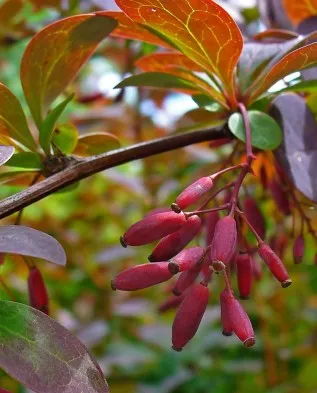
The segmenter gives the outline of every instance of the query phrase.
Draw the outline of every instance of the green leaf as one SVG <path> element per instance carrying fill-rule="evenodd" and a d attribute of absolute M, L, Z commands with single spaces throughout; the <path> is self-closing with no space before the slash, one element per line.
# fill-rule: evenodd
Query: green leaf
<path fill-rule="evenodd" d="M 272 150 L 277 148 L 281 144 L 282 140 L 282 132 L 280 127 L 278 123 L 270 116 L 265 113 L 258 111 L 252 111 L 248 111 L 248 117 L 250 122 L 251 130 L 252 144 L 253 146 L 263 150 Z M 228 124 L 231 131 L 237 138 L 244 142 L 245 142 L 245 131 L 244 122 L 241 113 L 235 113 L 230 116 Z"/>
<path fill-rule="evenodd" d="M 71 94 L 62 102 L 51 111 L 47 116 L 43 122 L 40 128 L 39 134 L 39 138 L 41 146 L 46 154 L 50 155 L 50 146 L 53 132 L 54 132 L 55 125 L 57 121 L 65 109 L 68 104 L 73 98 L 75 94 Z"/>
<path fill-rule="evenodd" d="M 277 94 L 278 94 L 290 91 L 294 91 L 310 93 L 316 93 L 317 91 L 317 80 L 308 80 L 306 81 L 302 81 L 300 82 L 283 89 L 278 91 Z"/>
<path fill-rule="evenodd" d="M 121 88 L 133 86 L 139 86 L 159 88 L 169 88 L 192 89 L 197 90 L 196 86 L 192 83 L 184 79 L 171 74 L 164 73 L 158 72 L 148 72 L 132 76 L 125 79 L 113 88 Z"/>
<path fill-rule="evenodd" d="M 76 127 L 72 124 L 68 123 L 66 124 L 60 124 L 55 130 L 53 134 L 52 141 L 64 154 L 71 154 L 74 150 L 76 146 L 78 139 L 78 131 Z"/>
<path fill-rule="evenodd" d="M 24 168 L 26 169 L 39 170 L 43 169 L 43 165 L 40 157 L 38 154 L 30 152 L 22 152 L 13 155 L 10 160 L 6 162 L 5 166 Z"/>
<path fill-rule="evenodd" d="M 25 305 L 9 301 L 0 301 L 0 365 L 7 373 L 27 387 L 38 393 L 66 392 L 73 393 L 77 392 L 94 393 L 108 393 L 108 386 L 98 364 L 81 342 L 67 330 L 55 321 L 41 312 Z"/>
<path fill-rule="evenodd" d="M 37 151 L 37 146 L 31 133 L 28 127 L 27 121 L 20 102 L 16 96 L 4 85 L 0 83 L 0 123 L 7 131 L 10 137 L 11 137 L 33 151 Z"/>

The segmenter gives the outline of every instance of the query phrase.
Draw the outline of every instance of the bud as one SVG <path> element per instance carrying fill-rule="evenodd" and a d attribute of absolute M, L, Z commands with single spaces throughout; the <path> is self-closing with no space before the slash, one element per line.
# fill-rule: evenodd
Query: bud
<path fill-rule="evenodd" d="M 236 250 L 237 240 L 237 235 L 236 222 L 234 218 L 230 216 L 228 216 L 221 219 L 217 222 L 213 239 L 211 246 L 211 260 L 214 262 L 218 261 L 228 264 L 234 256 Z"/>
<path fill-rule="evenodd" d="M 135 266 L 127 269 L 118 274 L 114 279 L 111 284 L 112 288 L 115 290 L 132 291 L 146 288 L 160 283 L 169 280 L 173 275 L 168 269 L 168 264 L 165 262 L 156 262 L 158 263 L 144 264 Z"/>
<path fill-rule="evenodd" d="M 238 283 L 238 287 L 241 299 L 247 299 L 249 296 L 251 291 L 253 278 L 252 263 L 250 255 L 246 253 L 244 253 L 237 256 L 236 261 L 237 277 Z"/>
<path fill-rule="evenodd" d="M 194 283 L 198 276 L 202 268 L 202 263 L 196 263 L 194 266 L 187 270 L 181 273 L 172 291 L 174 295 L 179 296 Z"/>
<path fill-rule="evenodd" d="M 244 201 L 244 212 L 248 220 L 257 233 L 262 239 L 265 237 L 266 229 L 265 219 L 264 219 L 263 215 L 256 202 L 253 198 L 249 197 L 247 197 Z"/>
<path fill-rule="evenodd" d="M 302 263 L 303 258 L 305 249 L 305 241 L 302 235 L 299 235 L 295 240 L 293 247 L 293 256 L 294 262 L 295 264 L 299 264 Z"/>
<path fill-rule="evenodd" d="M 136 246 L 147 244 L 159 239 L 170 234 L 171 233 L 176 231 L 182 227 L 187 221 L 185 216 L 183 213 L 179 214 L 169 211 L 148 216 L 141 220 L 136 223 L 129 228 L 121 239 L 122 245 L 126 247 L 127 245 Z"/>
<path fill-rule="evenodd" d="M 221 292 L 220 296 L 221 314 L 222 334 L 225 336 L 231 336 L 232 334 L 232 329 L 228 311 L 228 301 L 230 301 L 230 297 L 232 296 L 229 291 L 226 289 Z"/>
<path fill-rule="evenodd" d="M 49 313 L 49 300 L 48 295 L 44 281 L 41 273 L 39 269 L 35 267 L 32 267 L 29 272 L 28 281 L 29 302 L 30 306 L 38 310 L 39 310 L 48 315 Z"/>
<path fill-rule="evenodd" d="M 277 280 L 281 282 L 282 287 L 286 288 L 286 287 L 290 286 L 292 282 L 290 279 L 287 271 L 284 265 L 277 255 L 274 252 L 267 244 L 263 243 L 262 242 L 259 246 L 258 251 L 259 255 L 269 268 L 270 270 Z"/>
<path fill-rule="evenodd" d="M 290 215 L 291 212 L 290 205 L 288 197 L 286 193 L 279 182 L 276 180 L 274 180 L 269 183 L 269 188 L 271 192 L 271 194 L 279 210 L 286 215 Z"/>
<path fill-rule="evenodd" d="M 238 300 L 234 298 L 232 294 L 229 295 L 231 296 L 227 296 L 225 304 L 227 306 L 227 310 L 232 330 L 236 335 L 244 344 L 246 347 L 250 347 L 255 344 L 255 340 L 253 328 L 249 318 L 245 310 Z"/>
<path fill-rule="evenodd" d="M 208 304 L 209 296 L 209 291 L 206 286 L 199 284 L 195 284 L 186 294 L 184 299 L 179 308 L 173 323 L 172 332 L 172 348 L 177 351 L 181 351 L 184 346 L 193 338 L 197 331 Z"/>
<path fill-rule="evenodd" d="M 186 188 L 176 199 L 176 203 L 178 207 L 182 210 L 195 203 L 206 193 L 211 189 L 213 185 L 213 180 L 209 177 L 203 177 L 198 180 Z"/>
<path fill-rule="evenodd" d="M 197 235 L 201 228 L 202 224 L 201 219 L 196 215 L 188 218 L 187 222 L 177 231 L 163 238 L 157 245 L 148 259 L 152 262 L 155 261 L 165 261 L 170 259 L 176 255 Z"/>
<path fill-rule="evenodd" d="M 200 247 L 191 247 L 193 248 L 186 249 L 181 252 L 173 258 L 171 262 L 168 265 L 169 270 L 174 274 L 185 271 L 193 267 L 200 261 L 204 254 L 204 248 Z"/>
<path fill-rule="evenodd" d="M 177 308 L 182 302 L 184 298 L 184 294 L 180 295 L 182 296 L 171 296 L 167 299 L 159 306 L 159 310 L 157 310 L 161 313 L 165 312 L 169 310 Z"/>
<path fill-rule="evenodd" d="M 206 215 L 205 225 L 206 227 L 206 244 L 208 247 L 211 243 L 213 239 L 216 225 L 220 218 L 218 211 L 214 211 L 216 212 L 211 212 Z"/>

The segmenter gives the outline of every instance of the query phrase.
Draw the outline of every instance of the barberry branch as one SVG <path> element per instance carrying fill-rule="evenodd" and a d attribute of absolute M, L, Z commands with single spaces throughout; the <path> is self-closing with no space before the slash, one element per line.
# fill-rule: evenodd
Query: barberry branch
<path fill-rule="evenodd" d="M 0 201 L 0 219 L 9 216 L 57 191 L 92 175 L 107 169 L 115 167 L 119 165 L 158 154 L 174 150 L 197 143 L 229 137 L 224 129 L 215 128 L 188 132 L 160 138 L 111 151 L 107 153 L 95 156 L 79 161 L 72 162 L 70 166 L 65 169 L 30 187 L 14 195 Z"/>

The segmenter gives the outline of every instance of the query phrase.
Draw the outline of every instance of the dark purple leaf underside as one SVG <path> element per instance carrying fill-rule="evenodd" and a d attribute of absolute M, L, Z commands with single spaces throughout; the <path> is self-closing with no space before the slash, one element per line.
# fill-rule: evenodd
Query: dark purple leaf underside
<path fill-rule="evenodd" d="M 14 302 L 0 301 L 0 367 L 17 380 L 34 391 L 40 393 L 108 393 L 108 387 L 104 377 L 98 365 L 81 342 L 63 327 L 55 321 L 44 314 L 28 306 Z"/>
<path fill-rule="evenodd" d="M 272 105 L 271 114 L 277 121 L 280 125 L 283 131 L 284 139 L 281 145 L 275 152 L 276 159 L 282 167 L 296 188 L 313 201 L 317 201 L 317 178 L 316 174 L 317 162 L 317 124 L 313 115 L 307 106 L 304 99 L 295 94 L 287 93 L 279 96 L 274 100 Z"/>

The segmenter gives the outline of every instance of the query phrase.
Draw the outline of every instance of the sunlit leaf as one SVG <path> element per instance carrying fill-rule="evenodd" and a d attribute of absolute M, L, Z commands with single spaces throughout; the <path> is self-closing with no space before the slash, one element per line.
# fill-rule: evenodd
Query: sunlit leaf
<path fill-rule="evenodd" d="M 259 111 L 255 111 L 251 110 L 253 111 L 248 111 L 248 116 L 251 128 L 251 133 L 252 145 L 260 149 L 265 150 L 272 150 L 278 147 L 282 141 L 282 132 L 280 127 L 278 123 L 270 116 L 265 113 Z M 245 142 L 245 128 L 243 119 L 241 113 L 235 113 L 230 116 L 228 124 L 231 131 L 237 138 Z"/>
<path fill-rule="evenodd" d="M 52 141 L 64 154 L 71 154 L 74 150 L 76 146 L 78 138 L 78 133 L 77 129 L 74 125 L 70 124 L 60 124 L 55 130 L 53 134 Z"/>
<path fill-rule="evenodd" d="M 241 32 L 232 17 L 221 7 L 213 1 L 205 0 L 197 0 L 193 3 L 187 0 L 170 0 L 163 3 L 158 0 L 150 0 L 145 4 L 139 2 L 134 0 L 115 0 L 119 7 L 134 21 L 153 28 L 174 43 L 176 47 L 192 60 L 201 66 L 207 71 L 215 73 L 223 82 L 225 87 L 228 91 L 229 96 L 234 100 L 233 73 L 242 49 L 243 43 Z"/>
<path fill-rule="evenodd" d="M 15 139 L 19 142 L 27 147 L 31 150 L 36 151 L 37 147 L 33 137 L 28 127 L 27 123 L 26 118 L 21 105 L 19 101 L 15 95 L 4 85 L 0 83 L 0 125 L 4 127 L 7 131 L 10 136 Z"/>
<path fill-rule="evenodd" d="M 10 146 L 4 146 L 0 145 L 0 166 L 7 162 L 12 156 L 14 152 L 14 147 Z"/>
<path fill-rule="evenodd" d="M 122 12 L 112 11 L 102 11 L 95 13 L 98 15 L 102 15 L 111 17 L 115 19 L 119 24 L 111 34 L 111 36 L 116 37 L 147 42 L 148 43 L 165 47 L 170 47 L 166 42 L 160 39 L 156 36 L 150 33 L 149 31 L 139 24 L 133 21 Z"/>
<path fill-rule="evenodd" d="M 275 83 L 286 76 L 296 71 L 310 67 L 311 67 L 317 64 L 317 43 L 313 43 L 293 51 L 285 56 L 276 64 L 269 71 L 255 88 L 256 89 L 249 88 L 250 95 L 249 102 L 253 102 L 255 98 L 259 96 Z"/>
<path fill-rule="evenodd" d="M 273 102 L 271 113 L 281 126 L 284 135 L 283 142 L 276 152 L 276 158 L 290 179 L 299 190 L 305 195 L 312 200 L 317 201 L 317 179 L 316 175 L 317 159 L 317 124 L 314 117 L 303 98 L 295 94 L 289 93 L 278 96 Z"/>
<path fill-rule="evenodd" d="M 28 169 L 32 169 L 39 170 L 43 169 L 43 165 L 39 155 L 35 153 L 29 152 L 21 152 L 13 155 L 10 160 L 6 162 L 6 166 L 17 167 Z"/>
<path fill-rule="evenodd" d="M 70 101 L 73 99 L 74 95 L 73 94 L 69 96 L 51 111 L 47 116 L 43 122 L 40 128 L 39 137 L 40 143 L 44 151 L 49 155 L 50 153 L 50 145 L 55 125 L 61 115 Z"/>
<path fill-rule="evenodd" d="M 292 91 L 302 92 L 311 93 L 316 93 L 317 91 L 317 80 L 309 80 L 305 81 L 302 81 L 295 84 L 287 87 L 279 91 L 278 93 Z"/>
<path fill-rule="evenodd" d="M 60 20 L 50 25 L 39 32 L 30 42 L 24 54 L 21 65 L 21 80 L 24 92 L 33 117 L 38 127 L 40 127 L 49 107 L 56 97 L 62 93 L 67 86 L 74 78 L 82 66 L 89 58 L 93 53 L 100 42 L 111 33 L 118 23 L 115 20 L 104 16 L 88 14 L 83 14 Z"/>
<path fill-rule="evenodd" d="M 290 19 L 294 24 L 298 24 L 299 23 L 310 16 L 315 15 L 317 14 L 317 0 L 283 0 L 283 4 L 285 8 L 287 14 Z"/>
<path fill-rule="evenodd" d="M 6 226 L 0 226 L 0 253 L 9 253 L 40 258 L 59 265 L 66 265 L 66 255 L 61 245 L 52 237 L 42 232 L 28 227 L 17 225 L 10 225 Z"/>
<path fill-rule="evenodd" d="M 10 375 L 37 393 L 51 393 L 55 392 L 72 393 L 108 393 L 108 387 L 104 377 L 98 365 L 81 342 L 63 327 L 42 312 L 22 304 L 6 301 L 0 301 L 0 366 Z"/>
<path fill-rule="evenodd" d="M 120 143 L 118 139 L 113 135 L 109 133 L 90 133 L 92 134 L 85 135 L 79 138 L 75 149 L 74 154 L 81 156 L 90 156 L 100 154 L 116 149 L 120 147 Z"/>

